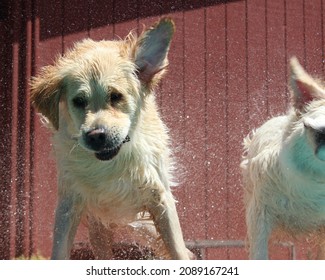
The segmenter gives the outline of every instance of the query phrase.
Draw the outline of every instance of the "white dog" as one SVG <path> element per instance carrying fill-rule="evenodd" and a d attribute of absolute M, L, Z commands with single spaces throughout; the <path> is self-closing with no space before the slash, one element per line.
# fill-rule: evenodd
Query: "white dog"
<path fill-rule="evenodd" d="M 170 259 L 188 259 L 191 255 L 185 246 L 173 197 L 170 190 L 171 180 L 171 163 L 167 129 L 161 120 L 156 105 L 153 89 L 160 79 L 168 63 L 167 58 L 170 42 L 174 32 L 174 23 L 169 19 L 164 18 L 137 37 L 131 34 L 124 40 L 96 42 L 88 39 L 78 43 L 69 51 L 52 65 L 43 68 L 40 74 L 32 80 L 31 91 L 31 101 L 38 111 L 46 117 L 53 128 L 55 149 L 59 170 L 58 203 L 56 211 L 52 259 L 68 259 L 78 225 L 83 215 L 88 217 L 90 240 L 97 258 L 104 259 L 112 257 L 112 245 L 115 231 L 119 229 L 130 231 L 152 246 L 157 255 L 162 255 L 163 248 L 158 244 L 161 239 Z M 148 218 L 153 220 L 159 233 L 157 237 L 149 224 Z"/>
<path fill-rule="evenodd" d="M 325 224 L 325 91 L 320 83 L 308 75 L 301 66 L 295 57 L 291 61 L 291 85 L 293 93 L 292 100 L 292 105 L 287 115 L 276 117 L 269 120 L 244 141 L 245 151 L 244 159 L 241 165 L 244 174 L 246 217 L 251 259 L 268 259 L 268 243 L 271 232 L 277 229 L 287 232 L 292 235 L 303 233 L 317 232 L 319 238 L 325 240 L 322 234 Z M 324 242 L 320 241 L 319 258 L 325 258 Z"/>

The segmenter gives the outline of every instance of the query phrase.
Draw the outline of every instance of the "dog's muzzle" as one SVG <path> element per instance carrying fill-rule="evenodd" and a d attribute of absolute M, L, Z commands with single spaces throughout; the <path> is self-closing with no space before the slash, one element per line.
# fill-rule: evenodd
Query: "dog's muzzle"
<path fill-rule="evenodd" d="M 129 142 L 130 140 L 129 136 L 125 136 L 127 137 L 121 142 L 119 142 L 117 137 L 115 137 L 111 136 L 109 132 L 106 129 L 102 128 L 97 128 L 88 132 L 84 135 L 84 139 L 87 146 L 89 148 L 94 151 L 95 151 L 95 155 L 97 159 L 102 160 L 110 160 L 116 156 L 120 150 L 120 149 L 124 143 Z"/>

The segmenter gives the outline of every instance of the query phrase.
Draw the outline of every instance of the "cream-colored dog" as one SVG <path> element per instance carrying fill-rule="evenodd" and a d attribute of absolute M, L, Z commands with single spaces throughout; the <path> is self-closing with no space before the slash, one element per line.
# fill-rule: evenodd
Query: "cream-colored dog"
<path fill-rule="evenodd" d="M 131 34 L 125 40 L 96 42 L 88 39 L 78 43 L 51 66 L 44 67 L 38 76 L 32 80 L 31 91 L 31 101 L 39 112 L 49 120 L 54 132 L 54 143 L 58 166 L 58 203 L 56 211 L 52 259 L 68 259 L 78 225 L 83 215 L 88 217 L 90 240 L 97 258 L 104 259 L 112 257 L 112 244 L 115 231 L 119 229 L 132 231 L 138 239 L 143 239 L 160 255 L 165 247 L 170 259 L 188 259 L 191 254 L 185 247 L 173 196 L 170 191 L 171 179 L 171 162 L 167 130 L 158 113 L 153 90 L 167 66 L 167 55 L 174 30 L 174 23 L 169 19 L 163 19 L 137 37 Z M 159 233 L 157 237 L 148 224 L 148 212 Z M 159 240 L 163 241 L 163 248 L 159 244 Z"/>
<path fill-rule="evenodd" d="M 245 155 L 242 164 L 244 178 L 245 190 L 246 217 L 250 250 L 250 259 L 268 259 L 268 243 L 270 235 L 274 230 L 279 229 L 293 235 L 316 232 L 320 239 L 320 245 L 319 258 L 325 258 L 324 235 L 321 234 L 325 225 L 325 91 L 321 84 L 308 75 L 294 57 L 291 61 L 291 85 L 293 93 L 292 100 L 292 105 L 287 115 L 273 118 L 257 129 L 255 133 L 245 139 Z"/>

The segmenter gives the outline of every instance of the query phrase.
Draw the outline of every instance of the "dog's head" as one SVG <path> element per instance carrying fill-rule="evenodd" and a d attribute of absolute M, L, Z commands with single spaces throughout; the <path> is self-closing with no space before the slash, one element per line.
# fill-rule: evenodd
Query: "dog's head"
<path fill-rule="evenodd" d="M 54 65 L 44 67 L 38 76 L 32 79 L 31 86 L 31 101 L 38 111 L 47 118 L 55 130 L 65 130 L 71 137 L 75 137 L 83 148 L 95 153 L 96 157 L 101 160 L 110 160 L 118 153 L 122 145 L 132 137 L 132 130 L 136 123 L 138 114 L 145 102 L 146 97 L 159 80 L 168 64 L 167 56 L 171 39 L 174 32 L 174 24 L 172 20 L 164 18 L 142 33 L 138 38 L 131 33 L 125 40 L 115 41 L 104 41 L 96 42 L 88 39 L 76 44 L 73 49 L 69 51 L 63 56 L 57 59 Z"/>
<path fill-rule="evenodd" d="M 297 123 L 303 127 L 303 130 L 317 158 L 325 162 L 325 90 L 321 83 L 307 74 L 296 58 L 292 58 L 290 63 L 291 69 L 291 86 L 293 93 L 293 103 L 298 119 Z"/>

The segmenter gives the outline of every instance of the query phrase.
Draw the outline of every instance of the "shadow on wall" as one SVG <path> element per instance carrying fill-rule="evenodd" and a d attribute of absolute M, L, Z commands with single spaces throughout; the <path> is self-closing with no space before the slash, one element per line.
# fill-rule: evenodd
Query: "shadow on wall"
<path fill-rule="evenodd" d="M 138 19 L 183 11 L 193 10 L 206 7 L 234 2 L 243 1 L 241 0 L 209 0 L 203 1 L 189 0 L 154 0 L 127 0 L 119 1 L 115 0 L 99 1 L 94 0 L 82 1 L 70 1 L 60 0 L 50 1 L 41 0 L 36 2 L 35 0 L 23 1 L 18 4 L 16 1 L 5 0 L 0 2 L 0 21 L 9 21 L 14 19 L 18 15 L 26 21 L 32 19 L 39 18 L 40 22 L 40 40 L 45 40 L 51 37 L 84 31 L 88 31 L 91 29 L 100 27 Z M 19 14 L 14 12 L 20 10 Z"/>

